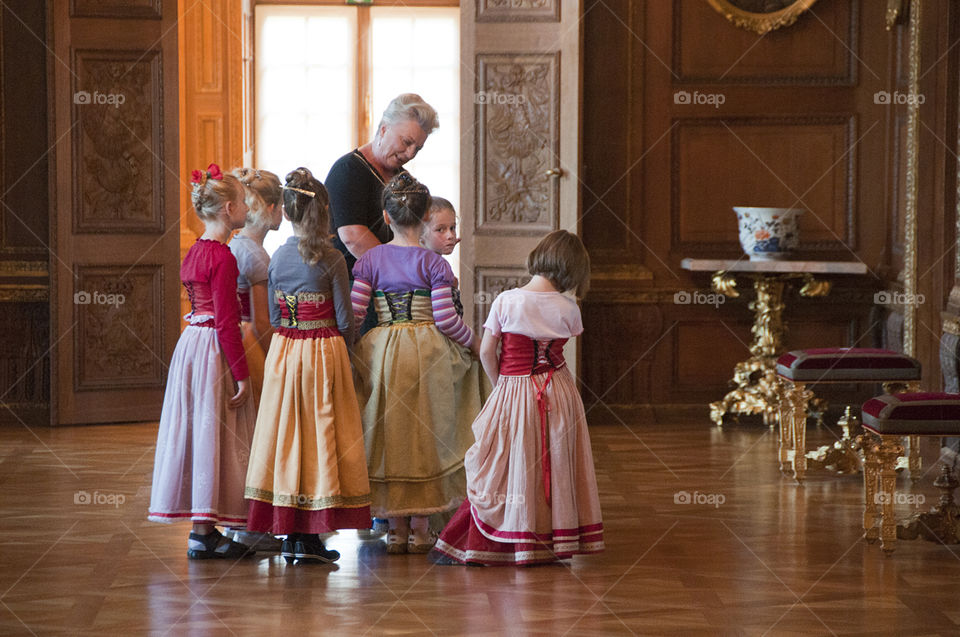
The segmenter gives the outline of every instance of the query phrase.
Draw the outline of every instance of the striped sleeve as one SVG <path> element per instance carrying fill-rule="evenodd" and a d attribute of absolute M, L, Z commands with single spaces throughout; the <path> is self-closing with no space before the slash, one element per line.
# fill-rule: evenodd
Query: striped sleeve
<path fill-rule="evenodd" d="M 447 286 L 432 289 L 431 294 L 431 300 L 435 324 L 442 333 L 452 340 L 466 347 L 470 347 L 473 336 L 472 332 L 456 312 L 452 297 L 452 288 Z"/>
<path fill-rule="evenodd" d="M 369 283 L 358 278 L 354 280 L 350 296 L 353 310 L 355 326 L 357 330 L 363 324 L 372 293 L 372 288 Z"/>

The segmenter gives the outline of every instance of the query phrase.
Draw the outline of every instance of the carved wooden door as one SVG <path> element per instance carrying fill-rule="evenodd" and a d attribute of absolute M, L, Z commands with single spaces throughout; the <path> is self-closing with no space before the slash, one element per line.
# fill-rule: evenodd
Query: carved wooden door
<path fill-rule="evenodd" d="M 178 232 L 180 172 L 178 158 L 177 3 L 154 0 L 78 0 L 48 3 L 51 26 L 51 117 L 53 122 L 51 230 L 52 424 L 68 424 L 156 420 L 160 413 L 168 363 L 178 335 Z"/>
<path fill-rule="evenodd" d="M 461 4 L 462 65 L 461 70 L 461 203 L 462 249 L 461 287 L 468 320 L 478 330 L 498 292 L 520 285 L 529 278 L 524 264 L 527 255 L 545 234 L 560 227 L 579 233 L 579 122 L 581 0 L 464 0 Z M 571 364 L 574 347 L 566 353 Z"/>

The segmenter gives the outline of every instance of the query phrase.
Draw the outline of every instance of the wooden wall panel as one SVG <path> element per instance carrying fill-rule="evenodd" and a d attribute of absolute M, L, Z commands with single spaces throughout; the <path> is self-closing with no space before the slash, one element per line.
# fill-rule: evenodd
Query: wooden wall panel
<path fill-rule="evenodd" d="M 48 248 L 50 221 L 46 213 L 49 203 L 47 154 L 50 147 L 47 124 L 47 49 L 32 33 L 45 34 L 47 23 L 43 4 L 32 0 L 10 0 L 0 5 L 0 389 L 0 424 L 30 425 L 48 422 L 50 399 L 50 315 L 48 305 L 50 290 L 49 260 L 53 258 Z"/>
<path fill-rule="evenodd" d="M 82 296 L 74 302 L 74 346 L 76 351 L 74 380 L 76 391 L 90 391 L 121 388 L 151 388 L 163 390 L 167 361 L 161 359 L 158 353 L 163 352 L 163 334 L 153 327 L 153 321 L 144 318 L 163 315 L 163 268 L 158 265 L 117 264 L 108 266 L 77 266 L 75 277 Z"/>
<path fill-rule="evenodd" d="M 163 165 L 158 159 L 163 154 L 162 117 L 162 73 L 160 52 L 156 50 L 94 50 L 74 49 L 73 54 L 73 88 L 74 102 L 72 112 L 74 186 L 73 205 L 74 231 L 78 233 L 120 233 L 129 232 L 156 233 L 164 229 Z"/>
<path fill-rule="evenodd" d="M 871 273 L 863 277 L 837 277 L 834 296 L 808 301 L 788 292 L 786 349 L 794 344 L 848 345 L 879 342 L 885 326 L 872 294 L 886 287 L 891 255 L 889 201 L 895 175 L 889 170 L 894 109 L 874 99 L 880 91 L 895 89 L 896 34 L 886 31 L 883 12 L 869 0 L 818 3 L 795 24 L 761 36 L 736 28 L 704 2 L 659 2 L 635 0 L 613 4 L 588 0 L 584 20 L 584 104 L 583 233 L 594 262 L 593 288 L 584 303 L 584 400 L 607 392 L 603 408 L 656 411 L 662 405 L 702 405 L 706 421 L 708 402 L 722 398 L 733 372 L 733 362 L 747 357 L 743 342 L 749 342 L 752 290 L 718 308 L 680 307 L 672 301 L 677 291 L 709 290 L 709 275 L 688 273 L 679 266 L 684 257 L 741 257 L 733 205 L 794 206 L 810 211 L 801 219 L 801 258 L 864 261 Z M 658 331 L 631 327 L 629 322 L 660 326 Z"/>
<path fill-rule="evenodd" d="M 51 25 L 47 45 L 53 60 L 49 77 L 51 134 L 55 142 L 49 156 L 53 182 L 50 206 L 53 292 L 49 301 L 52 320 L 52 424 L 79 424 L 154 420 L 159 417 L 167 367 L 178 333 L 178 256 L 180 172 L 179 168 L 177 3 L 130 3 L 79 1 L 47 3 Z"/>
<path fill-rule="evenodd" d="M 804 207 L 807 211 L 800 219 L 801 250 L 810 251 L 848 248 L 856 250 L 856 230 L 853 217 L 855 152 L 853 147 L 855 122 L 848 116 L 816 117 L 682 120 L 672 133 L 672 226 L 674 230 L 674 249 L 722 251 L 739 242 L 732 206 L 757 205 L 784 207 Z"/>
<path fill-rule="evenodd" d="M 479 103 L 478 136 L 481 142 L 477 151 L 478 179 L 476 229 L 478 233 L 527 233 L 541 235 L 556 229 L 559 218 L 559 179 L 549 179 L 545 174 L 556 166 L 559 149 L 559 52 L 552 55 L 500 55 L 482 54 L 477 56 L 477 81 L 485 100 Z"/>
<path fill-rule="evenodd" d="M 680 82 L 728 84 L 825 85 L 854 85 L 857 77 L 857 47 L 859 3 L 843 1 L 821 2 L 790 27 L 771 32 L 763 38 L 743 29 L 730 29 L 727 20 L 705 2 L 676 2 L 673 25 L 672 66 Z M 721 41 L 718 31 L 726 29 Z M 719 46 L 703 46 L 706 42 Z"/>

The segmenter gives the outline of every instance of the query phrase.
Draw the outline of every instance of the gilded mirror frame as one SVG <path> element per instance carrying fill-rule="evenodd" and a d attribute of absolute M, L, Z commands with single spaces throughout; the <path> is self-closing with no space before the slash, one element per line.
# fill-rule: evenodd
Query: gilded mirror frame
<path fill-rule="evenodd" d="M 794 0 L 787 5 L 774 11 L 760 12 L 749 11 L 737 5 L 742 4 L 748 4 L 750 0 L 706 0 L 713 8 L 738 27 L 763 35 L 773 30 L 793 24 L 799 16 L 808 10 L 818 0 Z"/>

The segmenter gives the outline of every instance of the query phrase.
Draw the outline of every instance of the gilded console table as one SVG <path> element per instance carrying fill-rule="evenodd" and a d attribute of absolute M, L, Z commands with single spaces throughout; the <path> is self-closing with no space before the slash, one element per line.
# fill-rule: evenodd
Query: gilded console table
<path fill-rule="evenodd" d="M 710 417 L 718 426 L 722 426 L 725 414 L 762 414 L 765 425 L 772 427 L 778 423 L 779 406 L 783 392 L 776 373 L 776 359 L 782 352 L 781 342 L 784 329 L 783 314 L 785 308 L 783 293 L 786 285 L 794 281 L 800 284 L 799 294 L 809 297 L 827 296 L 831 287 L 831 282 L 817 279 L 814 275 L 867 274 L 866 264 L 859 262 L 781 260 L 751 261 L 744 259 L 699 259 L 686 258 L 680 263 L 685 270 L 714 272 L 711 283 L 715 292 L 731 298 L 740 297 L 737 286 L 737 275 L 752 280 L 756 297 L 748 306 L 754 313 L 753 338 L 750 348 L 751 357 L 735 366 L 732 383 L 735 387 L 722 400 L 710 403 Z"/>

